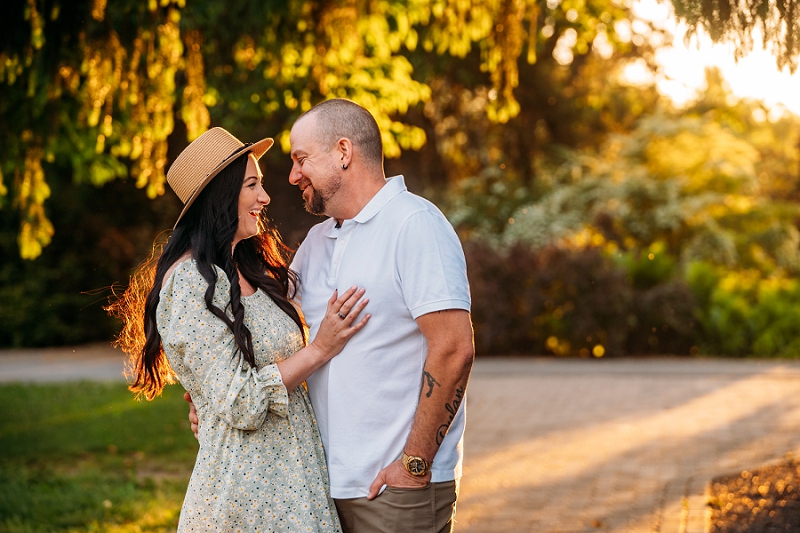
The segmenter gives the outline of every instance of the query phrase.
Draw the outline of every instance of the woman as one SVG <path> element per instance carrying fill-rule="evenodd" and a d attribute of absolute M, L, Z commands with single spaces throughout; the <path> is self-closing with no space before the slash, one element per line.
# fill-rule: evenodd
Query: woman
<path fill-rule="evenodd" d="M 277 232 L 261 229 L 261 213 L 270 200 L 261 184 L 261 174 L 257 161 L 274 142 L 268 138 L 247 147 L 223 129 L 213 128 L 194 141 L 174 160 L 166 179 L 185 205 L 155 267 L 143 265 L 123 297 L 110 308 L 126 322 L 119 343 L 132 357 L 133 384 L 131 390 L 152 400 L 175 375 L 190 394 L 201 422 L 198 436 L 200 447 L 180 517 L 179 531 L 206 531 L 339 532 L 338 517 L 328 491 L 327 469 L 316 423 L 303 381 L 340 351 L 349 338 L 366 325 L 370 315 L 356 321 L 367 302 L 355 288 L 330 298 L 325 319 L 314 341 L 306 346 L 303 320 L 291 301 L 295 280 L 286 265 L 286 255 Z"/>

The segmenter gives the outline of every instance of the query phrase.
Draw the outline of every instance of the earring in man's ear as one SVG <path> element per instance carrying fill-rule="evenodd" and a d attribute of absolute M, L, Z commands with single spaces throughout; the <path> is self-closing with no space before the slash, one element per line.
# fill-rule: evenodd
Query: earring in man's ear
<path fill-rule="evenodd" d="M 342 170 L 347 170 L 348 167 L 346 166 L 348 165 L 342 164 Z"/>

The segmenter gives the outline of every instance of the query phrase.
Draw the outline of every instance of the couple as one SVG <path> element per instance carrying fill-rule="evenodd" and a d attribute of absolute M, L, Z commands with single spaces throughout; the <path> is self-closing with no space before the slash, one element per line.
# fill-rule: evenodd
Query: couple
<path fill-rule="evenodd" d="M 460 474 L 465 413 L 462 404 L 474 356 L 465 261 L 458 238 L 447 220 L 431 203 L 406 191 L 402 176 L 385 179 L 380 130 L 370 112 L 348 100 L 336 99 L 321 103 L 298 118 L 291 131 L 292 183 L 300 187 L 307 211 L 331 217 L 312 228 L 287 269 L 285 250 L 276 232 L 264 228 L 261 216 L 270 199 L 262 187 L 258 159 L 273 145 L 270 138 L 246 146 L 220 128 L 210 130 L 191 143 L 170 166 L 167 180 L 185 206 L 152 274 L 146 297 L 125 293 L 130 304 L 125 329 L 143 329 L 143 341 L 122 346 L 134 356 L 135 381 L 130 388 L 152 399 L 175 373 L 196 406 L 200 448 L 181 513 L 179 531 L 347 532 L 435 532 L 452 530 Z"/>

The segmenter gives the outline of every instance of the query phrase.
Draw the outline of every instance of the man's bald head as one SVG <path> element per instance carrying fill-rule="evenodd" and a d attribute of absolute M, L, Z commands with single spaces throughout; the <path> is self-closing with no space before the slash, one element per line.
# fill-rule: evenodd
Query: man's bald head
<path fill-rule="evenodd" d="M 340 138 L 348 138 L 360 152 L 363 159 L 363 163 L 371 167 L 377 165 L 382 168 L 383 160 L 383 150 L 380 130 L 374 118 L 368 110 L 350 100 L 342 99 L 330 99 L 318 104 L 298 118 L 297 122 L 307 117 L 315 117 L 315 136 L 320 144 L 327 147 L 332 147 Z"/>

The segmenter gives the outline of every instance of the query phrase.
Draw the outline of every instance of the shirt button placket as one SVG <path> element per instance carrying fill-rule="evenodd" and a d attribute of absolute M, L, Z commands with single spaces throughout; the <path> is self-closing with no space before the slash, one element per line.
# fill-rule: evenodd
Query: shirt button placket
<path fill-rule="evenodd" d="M 339 229 L 332 259 L 331 270 L 330 268 L 331 277 L 329 281 L 334 282 L 338 279 L 339 269 L 342 261 L 342 257 L 347 243 L 349 239 L 348 237 L 353 227 L 353 222 L 349 223 L 346 220 Z"/>

